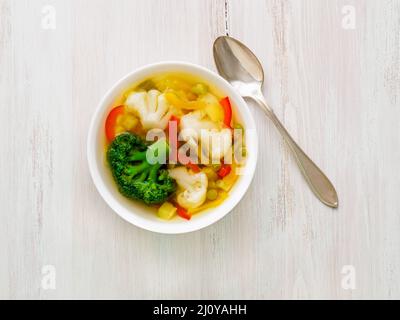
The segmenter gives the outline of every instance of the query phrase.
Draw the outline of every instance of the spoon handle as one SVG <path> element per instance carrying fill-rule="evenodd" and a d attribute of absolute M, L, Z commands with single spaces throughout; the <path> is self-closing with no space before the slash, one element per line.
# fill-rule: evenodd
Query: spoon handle
<path fill-rule="evenodd" d="M 292 138 L 286 129 L 269 106 L 267 104 L 264 99 L 254 98 L 254 99 L 262 108 L 267 115 L 272 121 L 285 140 L 295 157 L 297 163 L 302 173 L 314 194 L 325 204 L 330 207 L 334 208 L 338 208 L 338 195 L 333 185 L 326 176 L 310 158 L 305 153 Z"/>

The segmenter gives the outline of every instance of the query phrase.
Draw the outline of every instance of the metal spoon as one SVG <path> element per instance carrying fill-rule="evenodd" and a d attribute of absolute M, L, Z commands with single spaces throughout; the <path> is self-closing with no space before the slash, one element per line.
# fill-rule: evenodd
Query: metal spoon
<path fill-rule="evenodd" d="M 293 154 L 302 173 L 310 187 L 317 197 L 326 205 L 334 208 L 338 208 L 338 197 L 335 188 L 326 176 L 308 156 L 304 152 L 293 139 L 271 109 L 266 102 L 262 92 L 262 86 L 264 82 L 264 72 L 261 64 L 257 58 L 250 49 L 236 39 L 226 36 L 222 36 L 217 39 L 214 44 L 214 57 L 217 68 L 220 74 L 237 89 L 243 97 L 252 98 L 262 109 L 272 121 L 288 145 Z"/>

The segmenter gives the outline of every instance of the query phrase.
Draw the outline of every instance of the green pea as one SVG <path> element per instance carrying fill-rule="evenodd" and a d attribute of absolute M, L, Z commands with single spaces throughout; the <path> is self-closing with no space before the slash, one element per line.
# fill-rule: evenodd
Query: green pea
<path fill-rule="evenodd" d="M 219 171 L 221 168 L 221 164 L 212 164 L 212 166 L 214 170 L 215 171 Z"/>
<path fill-rule="evenodd" d="M 201 83 L 199 83 L 192 87 L 191 91 L 195 94 L 199 96 L 204 95 L 208 93 L 208 88 L 205 84 Z"/>
<path fill-rule="evenodd" d="M 147 80 L 145 81 L 140 84 L 139 83 L 138 89 L 148 91 L 156 88 L 156 86 L 154 82 L 155 81 L 149 80 Z"/>
<path fill-rule="evenodd" d="M 207 198 L 208 200 L 213 201 L 217 199 L 218 195 L 218 191 L 214 189 L 209 189 L 211 190 L 208 190 L 207 194 Z"/>

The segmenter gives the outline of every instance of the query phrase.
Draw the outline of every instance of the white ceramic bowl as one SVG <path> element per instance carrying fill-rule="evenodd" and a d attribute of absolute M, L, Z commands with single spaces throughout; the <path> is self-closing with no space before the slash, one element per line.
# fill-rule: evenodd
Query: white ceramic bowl
<path fill-rule="evenodd" d="M 90 172 L 94 182 L 100 194 L 109 206 L 120 216 L 127 221 L 137 226 L 150 231 L 168 234 L 177 234 L 195 231 L 211 225 L 221 219 L 231 211 L 243 197 L 250 185 L 256 168 L 258 149 L 258 142 L 254 120 L 245 102 L 227 81 L 218 75 L 203 67 L 189 63 L 179 62 L 163 62 L 143 67 L 129 74 L 116 83 L 106 94 L 100 103 L 91 121 L 87 144 L 87 154 Z M 159 73 L 178 72 L 188 73 L 198 77 L 215 87 L 225 95 L 230 97 L 235 113 L 240 119 L 246 130 L 246 144 L 248 157 L 247 162 L 241 175 L 231 191 L 229 196 L 220 206 L 194 216 L 189 222 L 183 219 L 175 219 L 171 221 L 162 221 L 143 204 L 123 197 L 117 189 L 105 160 L 105 137 L 104 128 L 105 120 L 114 102 L 121 93 L 132 85 Z"/>

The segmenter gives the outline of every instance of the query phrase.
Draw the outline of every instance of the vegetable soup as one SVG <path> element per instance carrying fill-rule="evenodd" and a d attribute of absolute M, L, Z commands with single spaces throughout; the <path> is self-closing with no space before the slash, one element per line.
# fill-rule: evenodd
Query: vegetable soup
<path fill-rule="evenodd" d="M 135 201 L 140 201 L 149 206 L 160 219 L 169 220 L 176 218 L 190 219 L 194 215 L 218 206 L 228 197 L 230 191 L 238 179 L 241 167 L 245 164 L 246 152 L 244 141 L 244 129 L 235 113 L 229 97 L 225 97 L 209 84 L 188 74 L 169 73 L 154 76 L 134 85 L 120 95 L 108 115 L 105 125 L 106 149 L 106 159 L 117 187 L 122 195 Z"/>

